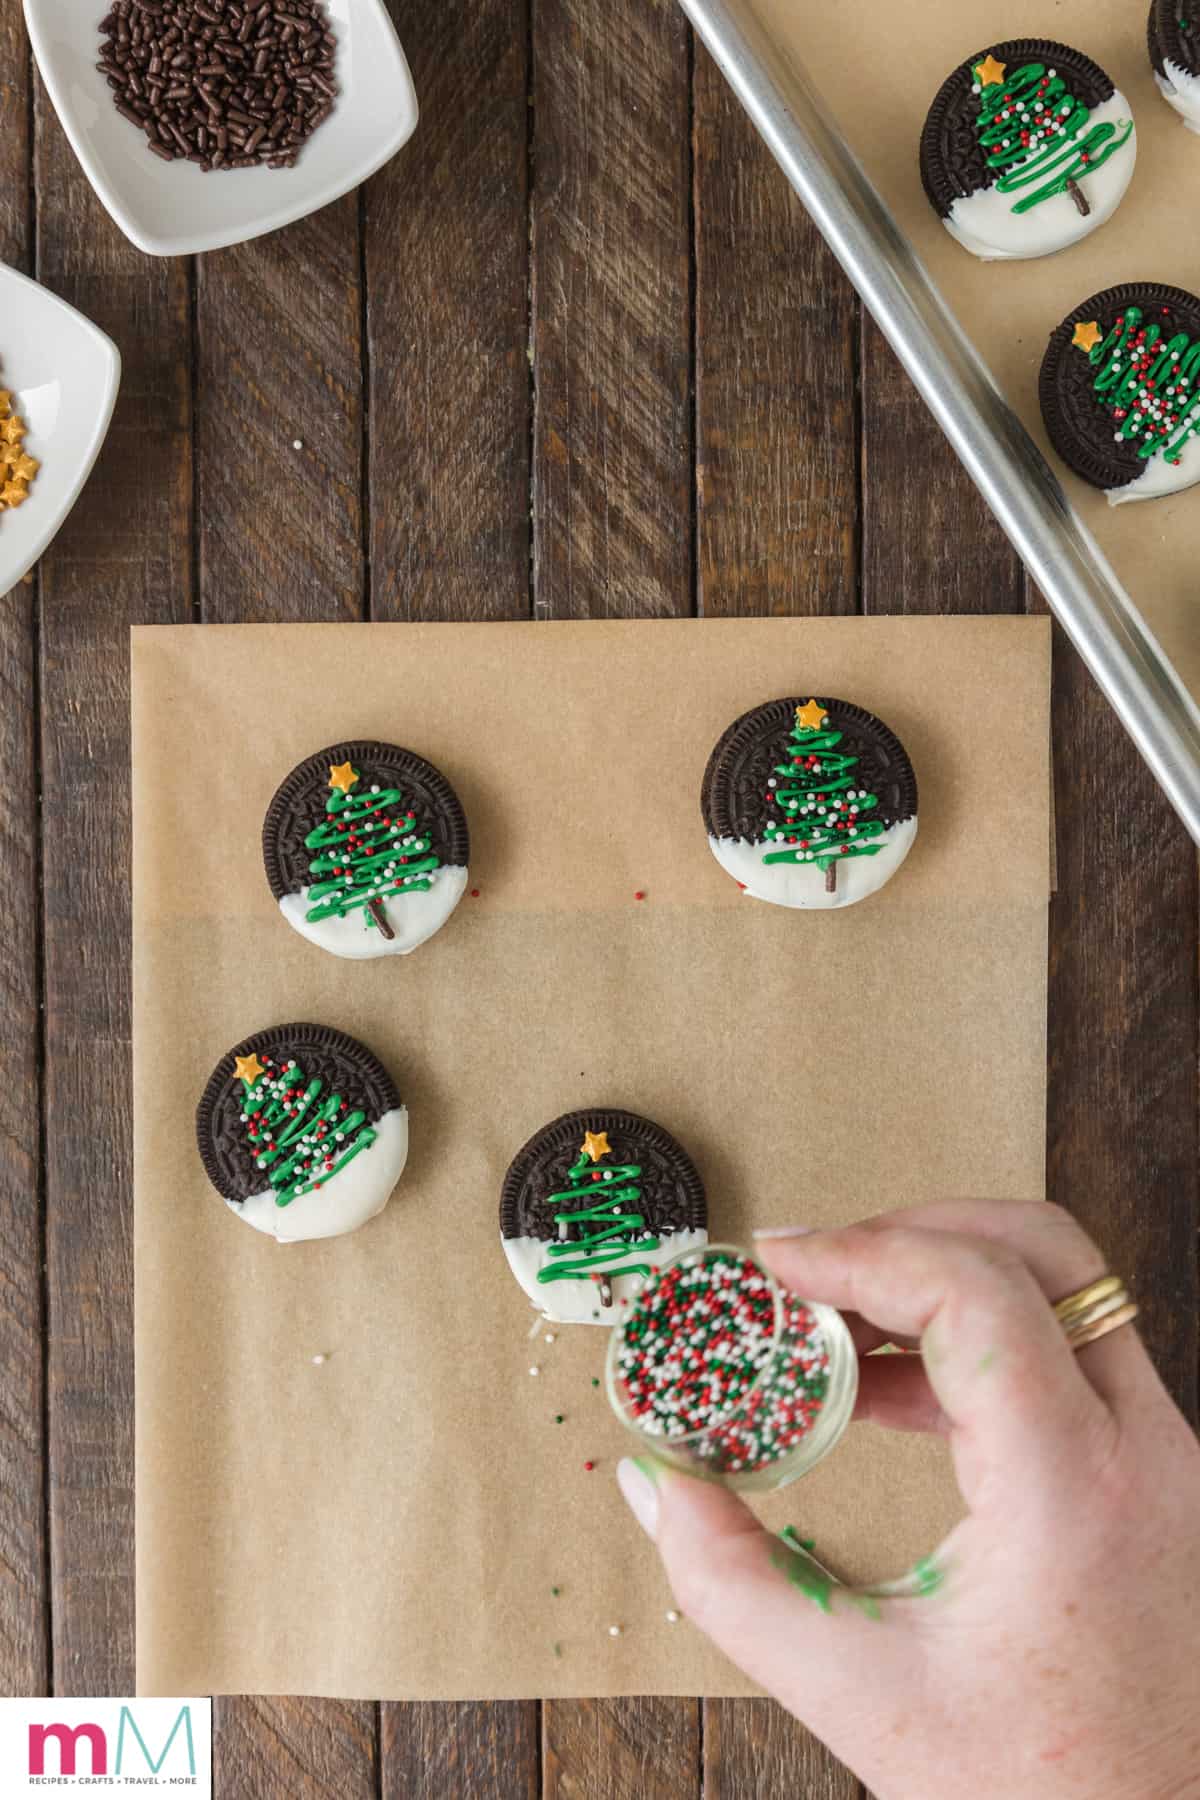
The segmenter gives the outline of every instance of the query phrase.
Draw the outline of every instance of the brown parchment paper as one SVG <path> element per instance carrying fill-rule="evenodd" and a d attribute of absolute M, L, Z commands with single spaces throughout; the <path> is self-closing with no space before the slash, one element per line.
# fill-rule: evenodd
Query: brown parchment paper
<path fill-rule="evenodd" d="M 138 1675 L 143 1692 L 255 1691 L 414 1698 L 749 1691 L 689 1625 L 665 1622 L 670 1597 L 654 1557 L 617 1495 L 612 1468 L 628 1444 L 590 1378 L 601 1371 L 605 1332 L 568 1325 L 530 1343 L 531 1308 L 508 1273 L 498 1240 L 498 1187 L 512 1153 L 536 1127 L 571 1106 L 602 1103 L 640 1108 L 679 1134 L 706 1178 L 713 1234 L 742 1239 L 754 1222 L 832 1222 L 926 1196 L 1040 1197 L 1043 1187 L 1048 791 L 1048 628 L 1044 619 L 915 619 L 140 629 L 133 634 L 133 707 Z M 886 890 L 848 912 L 803 914 L 745 901 L 711 858 L 697 811 L 700 777 L 712 742 L 740 710 L 797 690 L 844 694 L 880 712 L 907 742 L 921 782 L 920 836 Z M 356 1235 L 281 1248 L 234 1219 L 209 1188 L 194 1148 L 192 1110 L 213 1063 L 247 1031 L 300 1016 L 345 1027 L 384 1057 L 411 1112 L 411 1161 L 387 1210 Z M 352 965 L 318 951 L 283 923 L 259 865 L 260 820 L 279 777 L 309 752 L 341 737 L 376 735 L 416 747 L 446 771 L 468 810 L 475 898 L 413 956 Z M 931 1445 L 858 1426 L 822 1469 L 764 1507 L 771 1523 L 800 1525 L 839 1572 L 894 1573 L 932 1545 L 957 1511 L 947 1466 Z"/>
<path fill-rule="evenodd" d="M 1164 499 L 1110 506 L 1103 495 L 1073 475 L 1050 449 L 1037 402 L 1037 377 L 1049 335 L 1065 315 L 1093 293 L 1116 283 L 1150 279 L 1200 292 L 1200 142 L 1156 91 L 1146 49 L 1148 0 L 958 0 L 899 4 L 895 0 L 736 0 L 739 7 L 766 27 L 771 40 L 805 68 L 897 220 L 1016 412 L 1028 427 L 1184 681 L 1200 697 L 1200 487 Z M 983 263 L 953 241 L 923 195 L 918 169 L 919 137 L 929 103 L 956 64 L 988 44 L 1025 35 L 1069 43 L 1098 60 L 1128 100 L 1137 126 L 1138 157 L 1130 186 L 1114 217 L 1084 241 L 1052 257 L 1012 263 Z"/>

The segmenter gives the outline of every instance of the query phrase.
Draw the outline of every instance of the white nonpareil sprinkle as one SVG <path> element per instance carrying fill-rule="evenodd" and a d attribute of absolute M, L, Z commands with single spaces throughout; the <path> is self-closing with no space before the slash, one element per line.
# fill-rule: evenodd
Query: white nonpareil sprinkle
<path fill-rule="evenodd" d="M 622 1626 L 618 1624 L 611 1624 L 608 1629 L 608 1634 L 612 1637 L 619 1637 L 622 1633 Z"/>
<path fill-rule="evenodd" d="M 303 440 L 298 438 L 293 440 L 293 444 L 292 445 L 293 449 L 298 451 L 304 448 Z"/>
<path fill-rule="evenodd" d="M 531 1365 L 528 1372 L 530 1376 L 535 1377 L 540 1374 L 540 1369 L 538 1365 Z"/>
<path fill-rule="evenodd" d="M 679 1622 L 681 1616 L 678 1611 L 672 1609 L 668 1609 L 665 1615 L 666 1621 L 673 1624 Z"/>
<path fill-rule="evenodd" d="M 553 1344 L 556 1340 L 555 1333 L 546 1333 L 544 1339 L 547 1344 Z"/>
<path fill-rule="evenodd" d="M 311 1360 L 314 1366 L 323 1366 L 328 1359 L 325 1353 L 319 1353 L 313 1356 Z"/>

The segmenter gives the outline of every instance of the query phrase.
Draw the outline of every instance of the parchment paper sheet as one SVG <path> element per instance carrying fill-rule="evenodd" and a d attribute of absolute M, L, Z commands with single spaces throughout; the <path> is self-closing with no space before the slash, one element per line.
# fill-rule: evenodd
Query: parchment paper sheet
<path fill-rule="evenodd" d="M 704 1173 L 714 1234 L 741 1239 L 754 1222 L 832 1222 L 927 1196 L 1039 1197 L 1043 1190 L 1048 764 L 1048 628 L 1044 619 L 916 619 L 138 629 L 133 638 L 138 1674 L 145 1693 L 246 1691 L 416 1698 L 749 1691 L 686 1623 L 668 1625 L 666 1583 L 616 1491 L 612 1466 L 628 1444 L 590 1378 L 601 1371 L 605 1332 L 560 1326 L 554 1345 L 526 1338 L 532 1316 L 498 1245 L 497 1188 L 511 1155 L 531 1131 L 569 1106 L 601 1103 L 641 1109 L 678 1133 Z M 711 858 L 697 811 L 701 770 L 719 731 L 746 706 L 793 691 L 840 693 L 880 712 L 906 740 L 921 782 L 920 835 L 908 862 L 880 896 L 845 913 L 800 914 L 744 900 Z M 194 1103 L 217 1057 L 248 1031 L 301 1017 L 347 1028 L 384 1057 L 410 1109 L 413 1154 L 389 1208 L 355 1236 L 281 1248 L 234 1219 L 209 1188 L 192 1140 Z M 313 749 L 352 736 L 391 738 L 431 756 L 457 786 L 471 823 L 473 900 L 412 957 L 351 965 L 324 954 L 286 927 L 264 880 L 257 840 L 276 781 Z M 774 1526 L 792 1520 L 847 1575 L 895 1573 L 936 1542 L 957 1510 L 946 1464 L 930 1445 L 857 1427 L 829 1463 L 765 1508 Z"/>
<path fill-rule="evenodd" d="M 1090 295 L 1116 283 L 1150 279 L 1200 292 L 1200 143 L 1156 91 L 1146 49 L 1147 0 L 915 0 L 844 0 L 834 7 L 816 0 L 738 0 L 807 70 L 900 226 L 977 347 L 1010 404 L 1032 433 L 1186 684 L 1200 697 L 1200 486 L 1161 500 L 1109 506 L 1102 494 L 1074 476 L 1049 448 L 1037 401 L 1037 377 L 1049 334 L 1065 315 Z M 989 43 L 1023 36 L 1049 38 L 1072 45 L 1095 58 L 1127 97 L 1136 123 L 1139 150 L 1131 185 L 1113 218 L 1082 242 L 1052 257 L 1004 264 L 982 262 L 954 242 L 924 197 L 918 170 L 919 135 L 934 94 L 957 63 Z"/>

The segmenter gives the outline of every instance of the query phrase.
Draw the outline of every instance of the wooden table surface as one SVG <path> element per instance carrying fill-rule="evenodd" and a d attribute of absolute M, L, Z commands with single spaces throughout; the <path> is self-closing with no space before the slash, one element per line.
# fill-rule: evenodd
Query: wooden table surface
<path fill-rule="evenodd" d="M 0 885 L 6 899 L 0 1013 L 0 1685 L 7 1693 L 130 1694 L 134 1679 L 127 633 L 130 623 L 1017 611 L 1038 605 L 1016 560 L 671 0 L 392 0 L 423 108 L 417 137 L 366 189 L 276 237 L 196 261 L 149 261 L 126 244 L 93 198 L 31 69 L 17 6 L 0 13 L 0 255 L 86 311 L 120 344 L 125 374 L 112 432 L 84 496 L 35 575 L 0 604 Z M 1062 638 L 1053 676 L 1059 891 L 1051 906 L 1049 1191 L 1093 1229 L 1142 1300 L 1145 1336 L 1172 1391 L 1194 1419 L 1197 1395 L 1197 868 L 1192 846 Z M 219 1800 L 523 1796 L 740 1799 L 761 1794 L 859 1800 L 860 1784 L 772 1704 L 657 1699 L 445 1706 L 224 1698 L 213 1709 Z"/>

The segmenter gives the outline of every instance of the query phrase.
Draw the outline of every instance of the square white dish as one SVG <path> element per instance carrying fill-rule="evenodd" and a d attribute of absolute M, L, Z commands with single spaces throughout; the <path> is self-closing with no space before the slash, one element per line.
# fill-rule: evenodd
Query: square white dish
<path fill-rule="evenodd" d="M 102 204 L 132 243 L 148 255 L 189 255 L 240 243 L 282 227 L 326 205 L 358 186 L 395 154 L 415 130 L 419 110 L 408 64 L 383 0 L 326 0 L 326 10 L 338 41 L 336 78 L 340 92 L 331 115 L 314 133 L 292 169 L 255 168 L 207 173 L 186 161 L 165 162 L 148 151 L 143 133 L 117 112 L 104 75 L 96 67 L 102 42 L 98 29 L 106 0 L 24 0 L 25 17 L 39 70 L 70 143 Z"/>
<path fill-rule="evenodd" d="M 23 448 L 41 464 L 22 506 L 0 512 L 0 596 L 10 592 L 39 558 L 68 515 L 93 466 L 107 432 L 119 384 L 121 359 L 114 343 L 79 312 L 24 275 L 0 263 L 0 387 L 12 393 L 12 411 L 23 419 L 28 431 Z"/>

